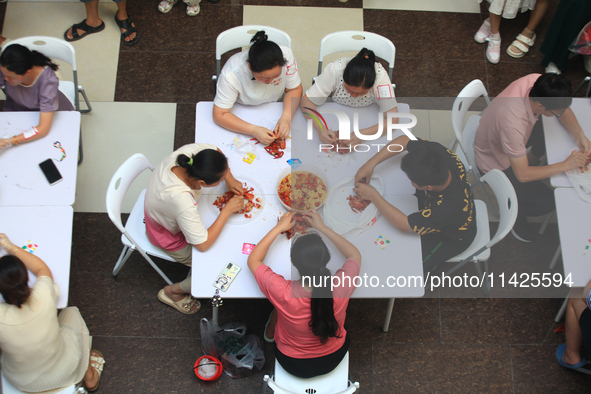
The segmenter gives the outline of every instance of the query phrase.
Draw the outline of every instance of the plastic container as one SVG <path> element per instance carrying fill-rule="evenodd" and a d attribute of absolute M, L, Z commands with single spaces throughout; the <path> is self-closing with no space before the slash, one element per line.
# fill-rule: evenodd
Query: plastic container
<path fill-rule="evenodd" d="M 285 177 L 291 173 L 300 172 L 308 172 L 313 174 L 319 177 L 324 184 L 328 192 L 329 185 L 328 180 L 325 174 L 317 167 L 313 165 L 305 163 L 302 163 L 294 169 L 290 167 L 285 168 L 280 174 L 277 180 L 276 187 L 276 194 L 278 198 L 281 203 L 287 210 L 291 211 L 298 212 L 297 210 L 293 209 L 284 203 L 279 197 L 279 186 L 281 182 Z M 314 208 L 316 210 L 322 206 L 326 200 L 326 198 L 319 206 Z"/>
<path fill-rule="evenodd" d="M 214 357 L 207 355 L 205 355 L 201 357 L 195 362 L 194 370 L 197 377 L 205 381 L 214 381 L 218 379 L 221 375 L 223 370 L 221 361 Z M 202 377 L 199 373 L 199 369 L 200 371 L 199 365 L 202 359 L 210 360 L 209 361 L 216 364 L 217 370 L 215 374 L 212 377 L 208 378 Z"/>

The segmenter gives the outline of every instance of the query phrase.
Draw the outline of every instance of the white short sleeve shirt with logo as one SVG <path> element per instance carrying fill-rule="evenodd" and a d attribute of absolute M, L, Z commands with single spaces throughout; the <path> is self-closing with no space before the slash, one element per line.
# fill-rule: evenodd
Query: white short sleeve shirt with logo
<path fill-rule="evenodd" d="M 315 84 L 310 87 L 306 93 L 307 97 L 316 105 L 323 105 L 330 96 L 334 102 L 351 107 L 363 107 L 368 106 L 374 103 L 378 104 L 381 112 L 385 112 L 393 108 L 397 107 L 397 103 L 388 73 L 378 62 L 375 63 L 376 79 L 374 84 L 367 94 L 363 96 L 353 97 L 347 92 L 344 86 L 343 75 L 345 69 L 351 58 L 344 57 L 339 59 L 334 62 L 327 65 L 321 75 L 316 78 Z"/>
<path fill-rule="evenodd" d="M 286 89 L 293 89 L 297 87 L 302 83 L 298 71 L 296 61 L 290 48 L 286 46 L 279 45 L 287 62 L 282 68 L 281 75 L 269 84 L 265 84 L 255 80 L 253 75 L 248 66 L 248 49 L 231 57 L 223 67 L 217 83 L 217 90 L 214 104 L 220 108 L 229 109 L 233 107 L 234 103 L 238 103 L 248 105 L 257 105 L 269 102 L 275 102 L 280 100 Z"/>

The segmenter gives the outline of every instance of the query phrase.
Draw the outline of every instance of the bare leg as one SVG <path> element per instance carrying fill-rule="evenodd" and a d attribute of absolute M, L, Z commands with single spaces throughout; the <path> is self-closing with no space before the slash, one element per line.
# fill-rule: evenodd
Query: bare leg
<path fill-rule="evenodd" d="M 274 339 L 274 333 L 275 327 L 277 323 L 277 311 L 278 310 L 274 309 L 271 314 L 271 319 L 268 326 L 265 334 L 267 338 L 272 339 Z"/>
<path fill-rule="evenodd" d="M 565 314 L 565 326 L 566 348 L 564 356 L 564 361 L 569 364 L 573 365 L 581 362 L 580 351 L 582 343 L 582 334 L 579 322 L 580 317 L 585 308 L 588 308 L 582 298 L 570 298 L 568 302 Z"/>
<path fill-rule="evenodd" d="M 116 17 L 119 21 L 124 20 L 128 18 L 128 15 L 126 10 L 126 6 L 127 0 L 123 0 L 123 1 L 116 3 L 118 8 L 118 12 L 117 12 Z M 127 37 L 126 36 L 125 41 L 129 41 L 128 42 L 132 40 L 136 37 L 137 33 L 134 32 Z M 121 32 L 123 33 L 127 30 L 121 29 Z M 135 27 L 135 23 L 132 23 L 132 26 Z"/>
<path fill-rule="evenodd" d="M 535 31 L 541 21 L 545 15 L 549 7 L 549 0 L 537 0 L 533 10 L 531 11 L 530 18 L 528 24 L 521 33 L 523 35 L 531 39 L 535 36 Z M 519 53 L 522 51 L 520 49 L 512 45 L 509 50 L 514 53 Z"/>
<path fill-rule="evenodd" d="M 491 26 L 491 30 L 492 34 L 498 34 L 502 17 L 500 16 L 502 15 L 498 15 L 491 13 L 489 13 L 489 18 Z"/>
<path fill-rule="evenodd" d="M 187 295 L 184 290 L 180 287 L 179 283 L 175 283 L 172 285 L 165 286 L 164 291 L 167 296 L 175 302 L 182 301 L 186 296 Z M 196 311 L 198 306 L 199 305 L 195 304 L 192 307 L 191 311 Z"/>
<path fill-rule="evenodd" d="M 86 20 L 86 24 L 92 27 L 97 27 L 101 25 L 102 21 L 99 17 L 98 10 L 99 0 L 93 0 L 93 1 L 85 3 L 87 17 Z M 67 32 L 67 36 L 70 40 L 73 38 L 71 28 Z M 78 29 L 78 34 L 80 35 L 85 34 L 83 30 Z"/>

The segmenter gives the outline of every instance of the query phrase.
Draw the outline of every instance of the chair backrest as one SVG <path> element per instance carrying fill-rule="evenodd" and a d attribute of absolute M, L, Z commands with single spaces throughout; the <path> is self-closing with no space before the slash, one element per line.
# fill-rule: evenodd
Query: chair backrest
<path fill-rule="evenodd" d="M 289 35 L 283 31 L 279 29 L 267 26 L 259 25 L 246 25 L 244 26 L 239 26 L 226 30 L 219 34 L 216 40 L 216 75 L 219 77 L 221 69 L 221 63 L 220 63 L 222 54 L 234 49 L 250 46 L 251 44 L 251 40 L 258 31 L 264 30 L 268 37 L 268 41 L 272 41 L 280 45 L 291 47 L 291 39 Z"/>
<path fill-rule="evenodd" d="M 504 173 L 497 169 L 493 169 L 481 177 L 480 180 L 487 183 L 494 193 L 498 203 L 500 215 L 499 224 L 496 232 L 494 236 L 486 246 L 488 249 L 500 241 L 506 236 L 513 226 L 516 220 L 518 211 L 518 200 L 513 186 L 510 181 Z"/>
<path fill-rule="evenodd" d="M 14 44 L 19 44 L 28 48 L 28 49 L 37 51 L 52 59 L 57 59 L 66 62 L 71 66 L 73 73 L 73 79 L 74 89 L 70 93 L 65 95 L 71 100 L 74 99 L 73 105 L 78 112 L 80 109 L 78 94 L 75 94 L 78 84 L 77 75 L 76 52 L 73 46 L 68 42 L 62 39 L 46 36 L 30 36 L 12 40 L 7 46 Z M 74 93 L 73 97 L 70 96 Z"/>
<path fill-rule="evenodd" d="M 125 228 L 121 219 L 121 211 L 124 198 L 130 186 L 137 177 L 140 174 L 147 169 L 153 170 L 154 168 L 148 159 L 142 154 L 136 153 L 125 161 L 118 169 L 113 176 L 109 184 L 106 197 L 106 204 L 108 215 L 111 220 L 122 233 L 125 233 Z"/>
<path fill-rule="evenodd" d="M 395 46 L 389 39 L 374 33 L 362 31 L 341 31 L 328 34 L 321 40 L 319 54 L 318 75 L 322 74 L 322 66 L 323 58 L 328 55 L 340 52 L 351 51 L 359 51 L 365 47 L 373 51 L 375 55 L 387 61 L 389 65 L 389 77 L 392 81 L 393 70 L 395 61 Z"/>
<path fill-rule="evenodd" d="M 452 124 L 456 139 L 463 153 L 468 159 L 469 163 L 464 163 L 473 168 L 476 164 L 473 159 L 473 154 L 472 141 L 469 143 L 463 135 L 464 127 L 464 119 L 470 107 L 480 96 L 484 96 L 487 105 L 491 103 L 484 85 L 479 79 L 475 79 L 465 86 L 458 95 L 453 104 L 452 111 Z"/>

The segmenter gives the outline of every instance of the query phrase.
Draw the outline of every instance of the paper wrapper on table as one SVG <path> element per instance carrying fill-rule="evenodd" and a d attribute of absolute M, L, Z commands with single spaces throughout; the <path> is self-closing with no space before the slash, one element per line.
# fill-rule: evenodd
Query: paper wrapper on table
<path fill-rule="evenodd" d="M 581 168 L 576 168 L 565 172 L 570 182 L 573 187 L 577 192 L 582 199 L 588 203 L 591 203 L 591 164 L 587 164 L 587 165 Z"/>
<path fill-rule="evenodd" d="M 372 203 L 361 213 L 353 212 L 346 197 L 357 194 L 353 191 L 354 185 L 354 178 L 343 178 L 330 189 L 325 202 L 324 211 L 324 221 L 327 226 L 340 235 L 344 237 L 352 237 L 360 234 L 375 223 L 380 214 L 376 206 Z M 370 185 L 374 187 L 380 194 L 384 194 L 384 187 L 382 179 L 379 175 L 373 175 L 370 181 Z"/>

